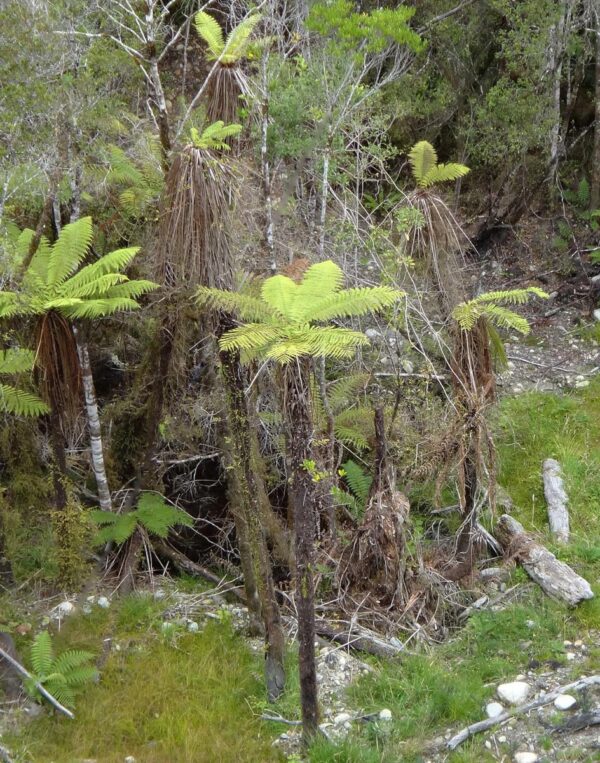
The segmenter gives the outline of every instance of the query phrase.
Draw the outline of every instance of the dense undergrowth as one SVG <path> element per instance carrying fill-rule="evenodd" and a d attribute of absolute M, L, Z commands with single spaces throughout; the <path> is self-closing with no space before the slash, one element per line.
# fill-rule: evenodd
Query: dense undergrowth
<path fill-rule="evenodd" d="M 107 611 L 98 610 L 67 622 L 56 639 L 63 646 L 75 646 L 98 652 L 109 632 L 124 649 L 111 652 L 98 685 L 91 687 L 79 701 L 74 723 L 51 715 L 27 724 L 20 733 L 8 740 L 19 761 L 55 761 L 61 763 L 87 757 L 102 763 L 113 763 L 131 754 L 144 762 L 278 760 L 278 752 L 270 743 L 282 730 L 279 724 L 262 724 L 258 718 L 264 705 L 260 658 L 252 654 L 227 623 L 212 622 L 201 634 L 183 634 L 176 639 L 161 633 L 163 602 L 134 595 Z M 586 638 L 600 622 L 598 598 L 571 610 L 548 599 L 517 568 L 508 586 L 519 586 L 503 611 L 478 613 L 449 641 L 425 653 L 394 662 L 371 661 L 377 670 L 359 681 L 349 692 L 348 705 L 369 713 L 387 706 L 393 713 L 393 722 L 365 724 L 354 729 L 347 741 L 337 746 L 326 742 L 314 744 L 309 757 L 313 763 L 390 763 L 394 761 L 421 761 L 425 745 L 452 725 L 461 726 L 481 718 L 483 705 L 492 697 L 496 683 L 524 671 L 532 660 L 566 662 L 564 639 Z M 540 471 L 543 459 L 552 455 L 562 462 L 571 503 L 572 544 L 557 552 L 589 579 L 596 593 L 600 595 L 600 451 L 600 383 L 594 381 L 588 388 L 564 395 L 529 393 L 502 401 L 496 416 L 501 482 L 515 502 L 514 514 L 529 529 L 538 531 L 548 545 Z M 288 691 L 275 709 L 288 718 L 298 717 L 298 685 L 294 654 L 289 656 Z M 452 755 L 451 761 L 480 761 L 493 759 L 477 738 Z M 600 664 L 600 646 L 588 650 L 586 668 L 593 672 Z"/>

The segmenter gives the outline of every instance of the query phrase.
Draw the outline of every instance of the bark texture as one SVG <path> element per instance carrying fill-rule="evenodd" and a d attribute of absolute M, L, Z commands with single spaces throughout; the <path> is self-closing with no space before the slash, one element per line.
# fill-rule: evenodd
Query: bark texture
<path fill-rule="evenodd" d="M 295 597 L 298 620 L 299 665 L 303 737 L 306 743 L 317 734 L 319 719 L 315 648 L 314 583 L 313 574 L 317 519 L 315 485 L 306 463 L 312 461 L 312 446 L 313 432 L 310 402 L 310 360 L 300 359 L 287 365 L 284 370 L 285 392 L 285 411 L 288 430 L 288 465 L 295 536 L 295 582 L 296 588 Z"/>
<path fill-rule="evenodd" d="M 546 500 L 550 529 L 557 541 L 568 544 L 570 531 L 569 524 L 568 497 L 564 488 L 561 466 L 555 459 L 548 458 L 543 462 L 543 476 L 544 492 Z"/>
<path fill-rule="evenodd" d="M 535 541 L 531 535 L 527 533 L 519 522 L 508 515 L 502 515 L 496 526 L 496 536 L 501 543 L 506 553 L 516 559 L 523 567 L 531 579 L 538 583 L 547 595 L 569 605 L 574 606 L 585 600 L 593 598 L 594 594 L 588 582 L 566 564 L 556 559 L 554 555 L 544 547 Z"/>

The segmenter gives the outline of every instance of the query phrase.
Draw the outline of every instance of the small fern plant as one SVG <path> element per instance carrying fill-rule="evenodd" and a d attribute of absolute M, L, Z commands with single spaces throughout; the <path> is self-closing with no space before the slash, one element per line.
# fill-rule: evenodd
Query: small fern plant
<path fill-rule="evenodd" d="M 226 141 L 229 137 L 234 137 L 240 134 L 242 127 L 240 124 L 230 124 L 226 125 L 221 119 L 205 128 L 201 134 L 194 126 L 190 130 L 191 141 L 195 148 L 209 150 L 224 150 L 229 151 L 231 148 Z"/>
<path fill-rule="evenodd" d="M 204 11 L 199 11 L 195 17 L 195 27 L 200 37 L 205 43 L 207 47 L 206 56 L 209 61 L 218 60 L 222 66 L 235 66 L 247 56 L 250 47 L 252 33 L 261 19 L 261 14 L 255 13 L 250 15 L 233 29 L 226 38 L 220 25 L 214 17 Z"/>
<path fill-rule="evenodd" d="M 461 303 L 454 308 L 452 315 L 462 330 L 471 331 L 481 318 L 485 319 L 487 323 L 495 327 L 510 330 L 515 330 L 524 335 L 529 334 L 530 328 L 527 320 L 504 305 L 522 305 L 527 303 L 531 297 L 549 298 L 547 294 L 542 289 L 533 286 L 521 289 L 488 292 L 480 295 L 466 302 Z"/>
<path fill-rule="evenodd" d="M 88 652 L 80 650 L 67 650 L 55 658 L 51 636 L 47 631 L 43 631 L 36 635 L 32 643 L 30 653 L 32 669 L 32 677 L 25 681 L 25 689 L 32 698 L 39 700 L 42 696 L 35 684 L 39 683 L 59 702 L 67 707 L 73 707 L 77 693 L 90 683 L 98 679 L 98 671 L 91 663 L 95 656 Z"/>
<path fill-rule="evenodd" d="M 420 189 L 426 189 L 438 184 L 455 180 L 466 175 L 470 171 L 468 167 L 458 163 L 438 164 L 435 148 L 428 141 L 420 141 L 414 145 L 409 153 L 409 159 L 414 180 Z"/>
<path fill-rule="evenodd" d="M 120 545 L 132 537 L 138 528 L 163 539 L 167 537 L 172 528 L 178 525 L 189 527 L 193 526 L 194 522 L 193 518 L 185 512 L 167 503 L 161 495 L 150 492 L 143 492 L 140 497 L 136 509 L 120 515 L 113 512 L 94 510 L 90 513 L 92 521 L 100 528 L 96 537 L 97 545 L 103 545 L 109 542 L 113 542 Z"/>
<path fill-rule="evenodd" d="M 372 477 L 364 471 L 362 467 L 354 461 L 350 459 L 343 463 L 339 472 L 339 476 L 343 478 L 349 489 L 349 492 L 337 486 L 333 486 L 331 490 L 332 497 L 342 505 L 346 506 L 357 521 L 361 519 L 365 511 L 372 483 Z"/>
<path fill-rule="evenodd" d="M 49 412 L 49 406 L 35 395 L 4 383 L 0 383 L 0 410 L 9 413 L 20 416 L 35 417 Z M 33 351 L 22 349 L 9 349 L 0 351 L 0 376 L 14 375 L 31 370 L 34 364 L 35 358 Z"/>

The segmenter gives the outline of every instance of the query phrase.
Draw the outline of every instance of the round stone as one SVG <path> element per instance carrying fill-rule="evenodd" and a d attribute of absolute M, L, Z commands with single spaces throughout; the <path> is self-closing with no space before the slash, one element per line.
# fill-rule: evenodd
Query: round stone
<path fill-rule="evenodd" d="M 98 606 L 104 609 L 108 609 L 110 606 L 110 602 L 108 598 L 104 596 L 100 596 L 97 601 Z"/>
<path fill-rule="evenodd" d="M 503 705 L 497 702 L 491 702 L 486 705 L 485 710 L 488 718 L 496 718 L 504 712 L 504 708 Z"/>
<path fill-rule="evenodd" d="M 568 710 L 575 706 L 577 702 L 576 698 L 571 695 L 561 694 L 554 701 L 554 705 L 557 709 L 562 710 Z"/>
<path fill-rule="evenodd" d="M 515 681 L 504 684 L 498 685 L 497 692 L 499 698 L 513 705 L 517 705 L 524 701 L 530 693 L 531 689 L 530 685 L 523 681 Z"/>
<path fill-rule="evenodd" d="M 384 708 L 379 713 L 379 719 L 383 721 L 391 721 L 392 719 L 392 713 L 390 709 Z"/>
<path fill-rule="evenodd" d="M 539 760 L 539 756 L 536 753 L 528 751 L 524 751 L 522 752 L 517 752 L 514 757 L 514 763 L 535 763 Z"/>

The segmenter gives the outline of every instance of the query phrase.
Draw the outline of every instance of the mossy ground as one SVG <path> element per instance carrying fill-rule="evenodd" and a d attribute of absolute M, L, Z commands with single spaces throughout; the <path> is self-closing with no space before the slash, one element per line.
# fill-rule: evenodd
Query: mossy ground
<path fill-rule="evenodd" d="M 25 724 L 17 735 L 2 737 L 18 763 L 69 763 L 89 759 L 102 763 L 120 763 L 129 755 L 144 763 L 198 763 L 275 761 L 279 759 L 268 730 L 261 723 L 253 708 L 263 695 L 260 657 L 252 654 L 242 638 L 234 634 L 228 622 L 211 622 L 199 633 L 175 632 L 165 636 L 161 631 L 163 602 L 155 602 L 149 596 L 132 596 L 108 610 L 95 609 L 91 615 L 81 615 L 67 621 L 54 640 L 58 649 L 75 646 L 98 652 L 109 633 L 120 650 L 113 649 L 102 671 L 100 683 L 86 688 L 77 701 L 74 721 L 50 714 Z"/>
<path fill-rule="evenodd" d="M 127 754 L 145 763 L 278 760 L 271 742 L 283 727 L 257 720 L 264 703 L 260 659 L 249 652 L 241 638 L 234 635 L 227 623 L 214 622 L 199 634 L 183 634 L 175 641 L 160 634 L 163 604 L 148 597 L 130 597 L 114 608 L 71 620 L 58 637 L 60 644 L 98 650 L 104 636 L 111 631 L 126 647 L 110 656 L 99 684 L 88 689 L 78 702 L 76 722 L 50 716 L 27 724 L 19 735 L 6 740 L 18 761 L 68 763 L 88 757 L 102 763 L 121 762 Z M 369 712 L 388 707 L 394 716 L 391 724 L 373 723 L 357 728 L 343 745 L 317 744 L 310 751 L 311 763 L 393 763 L 425 760 L 424 745 L 451 726 L 461 726 L 481 718 L 483 705 L 493 695 L 496 684 L 523 671 L 531 660 L 565 660 L 564 639 L 586 638 L 590 630 L 600 628 L 600 606 L 598 598 L 571 611 L 549 600 L 533 585 L 526 584 L 517 600 L 500 612 L 481 612 L 472 617 L 455 639 L 425 654 L 396 662 L 373 663 L 377 670 L 359 681 L 349 692 L 348 704 Z M 496 414 L 500 481 L 515 502 L 514 514 L 529 529 L 537 531 L 549 545 L 541 480 L 541 461 L 552 455 L 563 464 L 571 511 L 572 544 L 554 551 L 585 575 L 600 595 L 600 381 L 587 388 L 565 396 L 531 393 L 504 400 Z M 477 737 L 448 758 L 456 763 L 495 760 Z M 276 708 L 285 717 L 298 717 L 298 688 L 292 655 L 287 696 Z M 600 648 L 589 648 L 585 670 L 598 671 L 600 664 Z M 528 583 L 524 573 L 516 569 L 512 583 Z"/>

